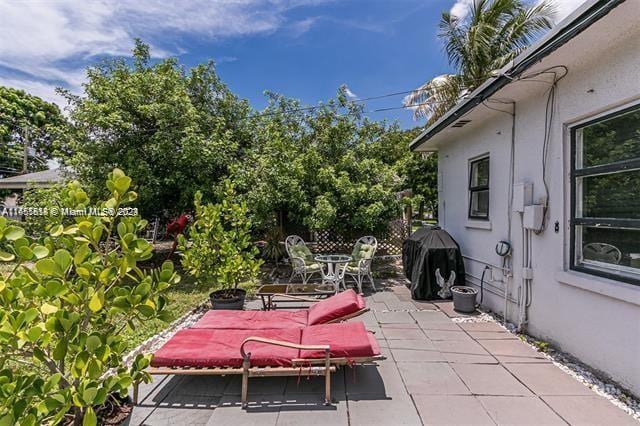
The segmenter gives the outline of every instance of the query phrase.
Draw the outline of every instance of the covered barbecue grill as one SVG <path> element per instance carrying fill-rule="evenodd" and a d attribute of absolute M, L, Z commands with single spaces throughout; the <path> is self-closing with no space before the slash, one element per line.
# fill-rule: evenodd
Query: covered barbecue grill
<path fill-rule="evenodd" d="M 403 266 L 405 275 L 411 282 L 412 299 L 419 300 L 439 299 L 438 292 L 440 288 L 436 280 L 435 270 L 440 268 L 440 274 L 444 279 L 448 279 L 452 270 L 456 273 L 455 285 L 465 285 L 465 272 L 463 260 L 459 246 L 455 240 L 445 231 L 438 226 L 421 228 L 414 232 L 403 244 Z"/>

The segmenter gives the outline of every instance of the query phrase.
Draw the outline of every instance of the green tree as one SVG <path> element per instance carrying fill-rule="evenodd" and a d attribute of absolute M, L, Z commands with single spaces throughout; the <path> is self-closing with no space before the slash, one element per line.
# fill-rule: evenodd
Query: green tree
<path fill-rule="evenodd" d="M 104 216 L 76 216 L 72 224 L 64 226 L 60 215 L 52 216 L 47 236 L 42 240 L 31 240 L 20 227 L 9 224 L 0 216 L 0 262 L 14 262 L 15 266 L 7 276 L 0 276 L 0 424 L 59 424 L 69 412 L 74 414 L 74 424 L 96 425 L 97 421 L 95 407 L 104 404 L 113 392 L 125 396 L 134 381 L 150 381 L 150 376 L 143 371 L 149 364 L 149 357 L 138 356 L 130 367 L 124 365 L 123 358 L 127 345 L 122 333 L 125 328 L 156 318 L 167 319 L 166 302 L 162 293 L 179 279 L 170 262 L 165 262 L 159 270 L 151 271 L 141 269 L 137 263 L 151 258 L 152 246 L 138 235 L 148 224 L 139 217 L 119 215 L 119 209 L 135 200 L 136 193 L 129 190 L 132 180 L 117 168 L 108 175 L 106 183 L 110 196 L 106 201 L 93 204 L 77 182 L 69 183 L 62 193 L 63 206 L 77 210 L 90 206 L 100 208 Z"/>
<path fill-rule="evenodd" d="M 254 118 L 252 124 L 255 129 L 255 148 L 233 169 L 232 178 L 245 198 L 258 227 L 269 228 L 276 222 L 287 222 L 314 230 L 331 230 L 341 233 L 384 232 L 389 221 L 400 216 L 400 204 L 395 195 L 402 185 L 402 178 L 397 175 L 394 164 L 408 152 L 407 147 L 409 140 L 396 125 L 372 121 L 363 116 L 361 106 L 348 101 L 342 89 L 336 98 L 315 107 L 302 107 L 299 102 L 274 94 L 269 94 L 269 106 Z"/>
<path fill-rule="evenodd" d="M 26 141 L 32 153 L 28 156 L 27 173 L 46 169 L 46 160 L 51 159 L 65 134 L 68 129 L 66 121 L 55 104 L 45 102 L 40 98 L 29 94 L 21 90 L 0 86 L 0 178 L 19 173 L 23 171 L 24 148 Z"/>
<path fill-rule="evenodd" d="M 524 0 L 474 0 L 467 5 L 468 9 L 462 18 L 446 12 L 442 14 L 439 26 L 439 37 L 444 40 L 444 48 L 450 64 L 455 69 L 456 73 L 436 77 L 423 85 L 407 97 L 405 101 L 406 105 L 415 107 L 414 114 L 416 118 L 427 118 L 429 124 L 434 122 L 457 103 L 463 95 L 471 92 L 491 76 L 492 71 L 501 68 L 526 48 L 535 39 L 552 27 L 552 19 L 555 13 L 555 8 L 551 0 L 546 0 L 530 5 Z"/>
<path fill-rule="evenodd" d="M 194 276 L 200 285 L 210 286 L 214 290 L 223 290 L 228 297 L 233 296 L 239 285 L 244 283 L 244 289 L 250 289 L 255 283 L 261 263 L 256 257 L 258 251 L 251 238 L 251 224 L 246 203 L 237 201 L 234 186 L 229 180 L 224 180 L 220 204 L 202 204 L 202 193 L 197 192 L 195 198 L 196 220 L 189 230 L 188 241 L 183 235 L 179 235 L 180 249 L 183 253 L 182 262 L 184 269 Z"/>
<path fill-rule="evenodd" d="M 137 40 L 132 60 L 111 59 L 89 68 L 84 98 L 65 93 L 71 105 L 71 118 L 78 130 L 75 137 L 67 146 L 72 155 L 68 162 L 78 174 L 80 179 L 88 184 L 90 193 L 95 194 L 101 189 L 104 173 L 114 167 L 124 168 L 138 184 L 139 206 L 143 215 L 149 217 L 162 214 L 173 215 L 191 208 L 195 192 L 200 189 L 206 199 L 211 198 L 216 184 L 227 174 L 228 166 L 241 157 L 244 149 L 251 143 L 250 130 L 245 119 L 250 109 L 246 101 L 242 101 L 232 94 L 216 74 L 213 62 L 200 65 L 187 71 L 173 58 L 157 62 L 151 60 L 149 47 Z"/>

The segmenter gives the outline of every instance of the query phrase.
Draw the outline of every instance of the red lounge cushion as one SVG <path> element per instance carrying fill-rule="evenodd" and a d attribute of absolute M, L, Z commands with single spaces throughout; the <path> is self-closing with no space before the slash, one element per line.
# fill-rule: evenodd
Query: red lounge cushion
<path fill-rule="evenodd" d="M 250 311 L 210 310 L 198 321 L 191 328 L 226 329 L 251 330 L 305 327 L 307 323 L 307 310 L 287 311 Z"/>
<path fill-rule="evenodd" d="M 380 354 L 380 349 L 374 336 L 368 332 L 362 322 L 342 322 L 344 323 L 329 324 L 313 326 L 308 327 L 302 330 L 302 345 L 323 345 L 328 344 L 330 347 L 330 353 L 332 358 L 342 357 L 347 358 L 368 357 Z M 325 355 L 323 351 L 307 351 L 303 350 L 301 353 L 301 358 L 323 358 Z"/>
<path fill-rule="evenodd" d="M 184 329 L 177 333 L 154 354 L 151 365 L 155 367 L 241 367 L 243 361 L 240 351 L 240 347 L 243 341 L 250 336 L 267 338 L 299 344 L 301 339 L 301 328 L 293 329 L 243 330 Z M 245 347 L 246 352 L 250 352 L 251 366 L 291 366 L 291 360 L 299 357 L 299 350 L 256 342 L 249 342 Z"/>
<path fill-rule="evenodd" d="M 313 304 L 308 310 L 308 325 L 324 324 L 330 321 L 356 312 L 360 310 L 360 303 L 355 292 L 351 289 L 350 289 L 343 292 Z"/>

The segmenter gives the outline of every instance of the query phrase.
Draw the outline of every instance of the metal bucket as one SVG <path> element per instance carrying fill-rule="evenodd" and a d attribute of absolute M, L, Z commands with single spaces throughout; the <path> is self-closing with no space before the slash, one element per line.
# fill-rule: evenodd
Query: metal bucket
<path fill-rule="evenodd" d="M 474 288 L 467 286 L 452 286 L 451 290 L 453 298 L 454 309 L 459 312 L 464 313 L 471 313 L 475 311 L 476 307 L 476 297 L 479 291 Z"/>

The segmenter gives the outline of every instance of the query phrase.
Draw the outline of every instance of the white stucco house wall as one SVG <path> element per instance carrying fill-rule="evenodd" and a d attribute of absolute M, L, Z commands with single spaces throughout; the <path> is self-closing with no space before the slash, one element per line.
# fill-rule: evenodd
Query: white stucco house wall
<path fill-rule="evenodd" d="M 640 0 L 589 1 L 471 94 L 410 143 L 413 151 L 439 153 L 439 222 L 462 246 L 469 285 L 478 286 L 485 268 L 484 305 L 522 327 L 527 333 L 556 346 L 613 379 L 636 395 L 640 395 Z M 500 240 L 510 243 L 510 255 L 501 257 L 495 250 Z"/>

